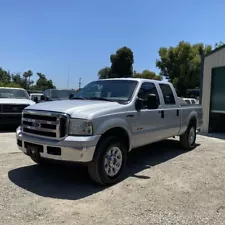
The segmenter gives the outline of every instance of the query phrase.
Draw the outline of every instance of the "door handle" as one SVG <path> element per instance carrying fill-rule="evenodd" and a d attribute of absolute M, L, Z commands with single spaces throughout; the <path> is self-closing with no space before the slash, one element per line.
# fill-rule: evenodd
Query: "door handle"
<path fill-rule="evenodd" d="M 130 114 L 131 115 L 127 115 L 127 117 L 134 117 L 134 115 Z"/>
<path fill-rule="evenodd" d="M 165 111 L 161 110 L 161 118 L 164 118 L 164 112 Z"/>
<path fill-rule="evenodd" d="M 179 109 L 177 109 L 177 116 L 179 116 Z"/>

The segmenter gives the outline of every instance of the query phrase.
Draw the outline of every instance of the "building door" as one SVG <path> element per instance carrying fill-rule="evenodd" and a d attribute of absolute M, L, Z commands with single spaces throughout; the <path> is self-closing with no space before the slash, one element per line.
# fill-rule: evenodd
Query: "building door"
<path fill-rule="evenodd" d="M 217 68 L 212 68 L 211 89 L 210 112 L 209 119 L 209 132 L 224 132 L 225 134 L 225 67 L 221 67 Z"/>

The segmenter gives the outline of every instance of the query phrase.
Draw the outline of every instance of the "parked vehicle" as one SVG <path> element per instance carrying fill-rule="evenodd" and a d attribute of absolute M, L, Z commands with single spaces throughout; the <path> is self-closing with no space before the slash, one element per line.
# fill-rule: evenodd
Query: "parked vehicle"
<path fill-rule="evenodd" d="M 43 93 L 46 101 L 50 101 L 63 100 L 69 99 L 75 92 L 73 90 L 55 89 L 48 89 L 43 92 Z"/>
<path fill-rule="evenodd" d="M 195 98 L 196 99 L 200 97 L 200 89 L 198 88 L 194 89 L 188 89 L 186 93 L 186 97 L 189 98 Z"/>
<path fill-rule="evenodd" d="M 202 117 L 202 110 L 201 106 L 181 105 L 174 88 L 171 83 L 153 80 L 124 78 L 125 79 L 112 79 L 98 80 L 90 83 L 81 90 L 70 100 L 40 103 L 26 108 L 23 112 L 22 125 L 16 130 L 18 147 L 34 161 L 40 164 L 45 163 L 45 159 L 64 161 L 78 162 L 87 164 L 90 176 L 95 182 L 106 185 L 112 184 L 118 181 L 125 168 L 127 159 L 128 153 L 132 149 L 175 136 L 180 136 L 180 141 L 183 147 L 188 150 L 194 148 L 196 137 L 196 129 L 201 125 Z"/>
<path fill-rule="evenodd" d="M 31 93 L 30 95 L 30 99 L 35 102 L 37 103 L 45 100 L 44 97 L 45 96 L 41 93 Z"/>
<path fill-rule="evenodd" d="M 21 122 L 21 118 L 22 110 L 28 106 L 31 105 L 35 104 L 35 102 L 31 101 L 28 94 L 26 90 L 19 88 L 0 87 L 0 126 L 15 125 L 20 125 Z"/>
<path fill-rule="evenodd" d="M 193 98 L 183 98 L 184 101 L 188 104 L 199 104 L 199 101 Z"/>

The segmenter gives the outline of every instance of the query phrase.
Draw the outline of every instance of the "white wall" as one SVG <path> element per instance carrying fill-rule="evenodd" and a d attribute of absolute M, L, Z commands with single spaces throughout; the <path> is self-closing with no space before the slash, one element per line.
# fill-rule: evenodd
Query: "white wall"
<path fill-rule="evenodd" d="M 206 57 L 205 56 L 204 65 L 203 77 L 202 92 L 202 97 L 203 117 L 203 125 L 201 129 L 202 132 L 208 132 L 209 118 L 210 103 L 211 89 L 211 84 L 212 68 L 225 66 L 225 48 L 222 48 L 216 52 Z"/>

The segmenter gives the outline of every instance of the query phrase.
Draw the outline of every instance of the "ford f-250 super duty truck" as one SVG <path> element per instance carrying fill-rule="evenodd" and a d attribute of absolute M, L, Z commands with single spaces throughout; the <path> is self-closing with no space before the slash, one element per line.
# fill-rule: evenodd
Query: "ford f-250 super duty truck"
<path fill-rule="evenodd" d="M 27 107 L 23 112 L 21 125 L 16 131 L 18 147 L 34 161 L 39 164 L 46 163 L 46 159 L 62 161 L 79 162 L 87 164 L 90 177 L 96 182 L 106 185 L 112 184 L 118 181 L 125 167 L 128 153 L 132 149 L 168 138 L 175 136 L 180 136 L 180 141 L 185 149 L 191 149 L 195 146 L 196 134 L 196 129 L 201 125 L 202 117 L 202 110 L 200 105 L 181 105 L 176 93 L 171 83 L 152 80 L 140 79 L 122 78 L 120 79 L 112 79 L 98 80 L 90 83 L 77 93 L 69 100 L 47 102 L 34 105 Z"/>

